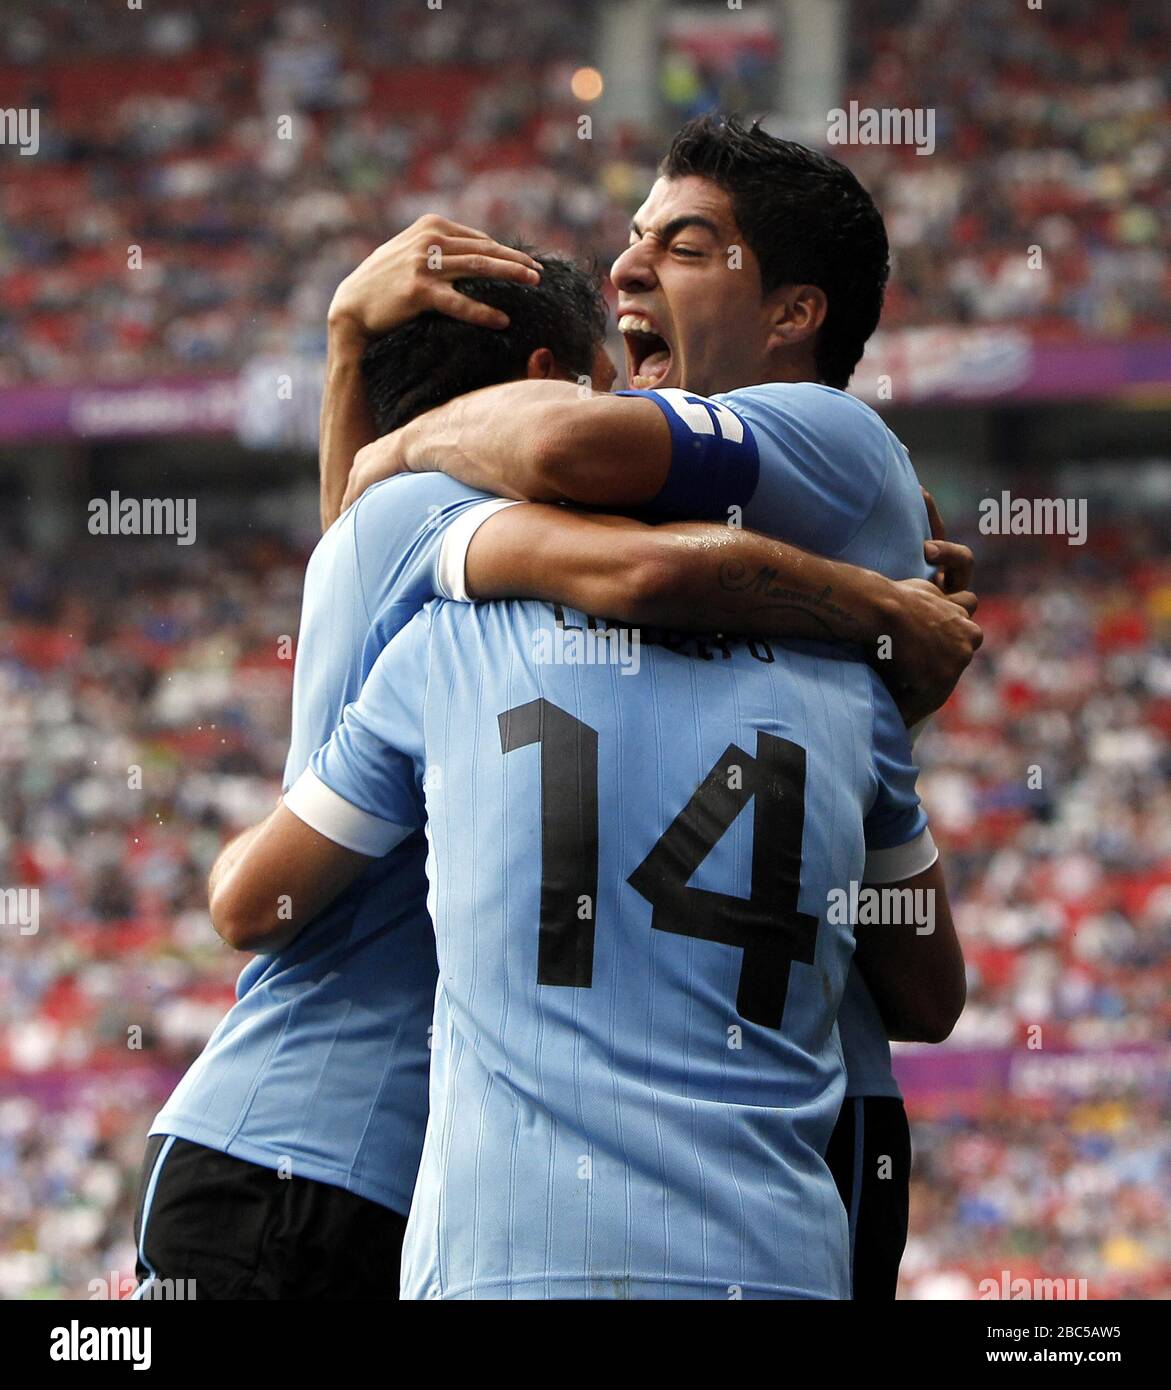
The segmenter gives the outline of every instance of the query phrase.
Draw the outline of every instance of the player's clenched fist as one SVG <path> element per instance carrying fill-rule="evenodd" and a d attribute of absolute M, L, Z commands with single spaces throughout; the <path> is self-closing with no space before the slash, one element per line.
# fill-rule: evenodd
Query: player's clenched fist
<path fill-rule="evenodd" d="M 967 590 L 944 595 L 936 585 L 926 580 L 911 579 L 897 582 L 898 602 L 893 617 L 891 640 L 885 657 L 890 663 L 887 682 L 908 725 L 919 722 L 944 704 L 983 641 L 983 631 L 973 620 L 978 603 L 975 593 Z M 951 543 L 940 542 L 947 552 Z"/>
<path fill-rule="evenodd" d="M 509 326 L 506 313 L 458 293 L 452 282 L 461 278 L 482 277 L 532 284 L 540 282 L 540 263 L 524 252 L 501 244 L 483 232 L 429 213 L 372 252 L 337 288 L 327 315 L 331 331 L 344 331 L 367 339 L 384 333 L 426 311 L 437 311 L 473 324 L 497 329 Z"/>

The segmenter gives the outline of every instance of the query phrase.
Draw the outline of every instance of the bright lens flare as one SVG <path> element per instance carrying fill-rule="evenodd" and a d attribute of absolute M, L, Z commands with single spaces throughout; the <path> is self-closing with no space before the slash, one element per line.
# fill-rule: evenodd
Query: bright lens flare
<path fill-rule="evenodd" d="M 590 67 L 583 67 L 574 72 L 571 81 L 571 90 L 575 98 L 582 101 L 594 101 L 602 94 L 604 83 L 602 76 L 597 69 Z"/>

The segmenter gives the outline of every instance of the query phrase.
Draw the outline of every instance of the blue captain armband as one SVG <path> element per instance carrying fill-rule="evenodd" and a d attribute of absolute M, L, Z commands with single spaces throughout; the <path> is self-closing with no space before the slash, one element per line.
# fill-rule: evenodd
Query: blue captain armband
<path fill-rule="evenodd" d="M 646 397 L 657 405 L 669 423 L 672 445 L 670 470 L 661 491 L 639 511 L 656 519 L 726 519 L 732 506 L 744 506 L 755 493 L 759 474 L 759 456 L 755 438 L 747 423 L 726 406 L 676 387 L 647 390 L 623 390 L 615 394 Z"/>

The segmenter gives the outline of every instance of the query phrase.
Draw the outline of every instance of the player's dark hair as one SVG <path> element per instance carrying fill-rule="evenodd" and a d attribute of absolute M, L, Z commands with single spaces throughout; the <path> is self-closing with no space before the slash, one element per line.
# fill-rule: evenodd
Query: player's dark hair
<path fill-rule="evenodd" d="M 844 389 L 880 316 L 889 269 L 889 249 L 883 221 L 870 195 L 847 168 L 832 158 L 794 142 L 772 136 L 755 123 L 749 128 L 732 116 L 704 115 L 687 122 L 675 136 L 658 172 L 667 179 L 698 175 L 713 181 L 730 195 L 735 221 L 759 263 L 764 295 L 784 284 L 812 284 L 824 290 L 828 310 L 814 345 L 818 376 L 828 385 Z"/>
<path fill-rule="evenodd" d="M 472 390 L 523 377 L 532 352 L 547 347 L 561 370 L 582 377 L 591 375 L 596 351 L 604 337 L 608 315 L 597 272 L 555 255 L 538 255 L 520 242 L 505 242 L 538 258 L 543 269 L 538 286 L 477 277 L 453 281 L 456 290 L 506 312 L 511 322 L 506 329 L 479 327 L 430 310 L 370 343 L 361 362 L 365 390 L 379 435 L 400 427 L 418 415 Z"/>

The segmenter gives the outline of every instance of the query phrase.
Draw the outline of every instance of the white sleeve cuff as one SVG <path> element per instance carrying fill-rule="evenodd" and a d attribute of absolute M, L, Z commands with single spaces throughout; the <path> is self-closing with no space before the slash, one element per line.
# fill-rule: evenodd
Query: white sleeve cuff
<path fill-rule="evenodd" d="M 466 584 L 466 559 L 472 538 L 483 522 L 502 509 L 521 504 L 518 499 L 491 499 L 466 508 L 447 529 L 442 540 L 437 570 L 437 586 L 441 595 L 450 599 L 463 602 L 471 601 Z"/>
<path fill-rule="evenodd" d="M 867 853 L 863 881 L 867 884 L 880 884 L 900 882 L 926 870 L 938 859 L 938 851 L 929 830 L 926 826 L 919 835 L 905 844 L 885 849 L 872 850 Z"/>
<path fill-rule="evenodd" d="M 361 854 L 376 858 L 384 855 L 411 834 L 411 829 L 381 819 L 347 801 L 318 778 L 311 768 L 306 769 L 284 796 L 284 804 L 296 817 L 333 842 Z"/>

